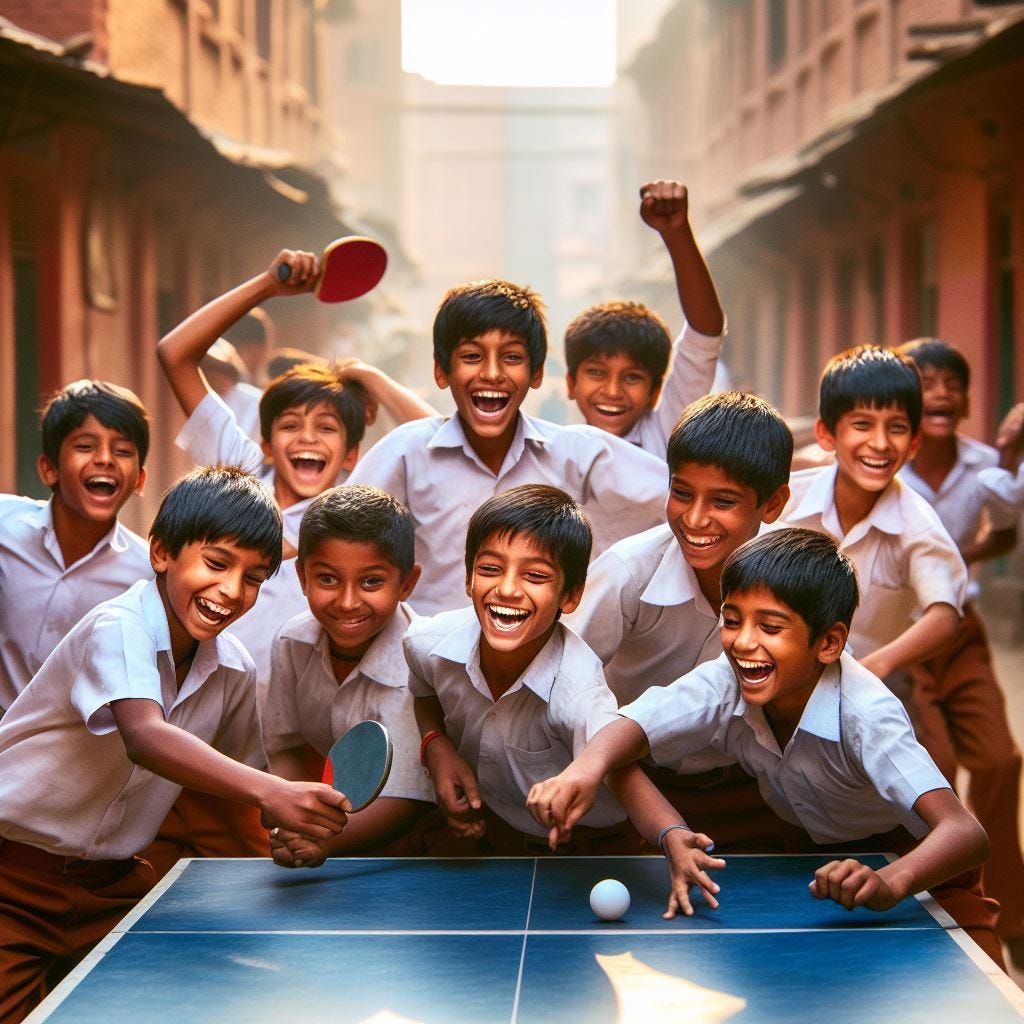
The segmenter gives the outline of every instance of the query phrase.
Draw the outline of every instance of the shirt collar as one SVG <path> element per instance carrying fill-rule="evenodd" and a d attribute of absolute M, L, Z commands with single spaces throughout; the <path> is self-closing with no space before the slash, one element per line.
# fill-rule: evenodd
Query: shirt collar
<path fill-rule="evenodd" d="M 664 607 L 681 605 L 693 601 L 699 610 L 716 619 L 718 615 L 711 607 L 700 589 L 693 570 L 686 561 L 673 534 L 671 541 L 641 596 L 643 602 L 653 606 Z"/>
<path fill-rule="evenodd" d="M 23 521 L 32 526 L 43 531 L 43 546 L 63 565 L 63 555 L 56 534 L 53 516 L 53 497 L 51 496 L 45 503 L 29 508 L 23 516 Z M 113 551 L 120 553 L 130 548 L 127 531 L 116 518 L 114 525 L 97 543 L 91 552 L 84 557 L 89 557 L 108 545 Z"/>
<path fill-rule="evenodd" d="M 840 739 L 840 722 L 841 674 L 840 663 L 834 663 L 826 667 L 808 699 L 794 734 L 802 731 L 837 743 Z M 740 694 L 732 713 L 733 717 L 743 717 L 763 744 L 778 748 L 761 707 L 748 705 Z M 853 658 L 844 653 L 840 659 Z"/>
<path fill-rule="evenodd" d="M 443 448 L 456 449 L 461 448 L 466 456 L 479 465 L 484 466 L 467 439 L 460 417 L 456 414 L 448 417 L 427 443 L 427 448 Z M 514 465 L 521 459 L 526 443 L 546 445 L 548 438 L 538 424 L 520 411 L 517 418 L 516 430 L 501 468 L 502 472 L 510 461 Z"/>
<path fill-rule="evenodd" d="M 402 639 L 409 624 L 415 616 L 407 605 L 400 603 L 391 619 L 374 639 L 371 645 L 356 667 L 361 674 L 379 684 L 396 688 L 406 687 L 408 678 L 408 667 L 403 652 Z"/>
<path fill-rule="evenodd" d="M 832 528 L 834 532 L 839 530 L 837 512 L 835 508 L 835 487 L 839 465 L 834 464 L 822 469 L 811 483 L 793 512 L 784 517 L 787 525 L 794 525 L 802 521 L 818 516 L 824 525 Z M 904 484 L 898 478 L 894 478 L 883 491 L 863 523 L 865 532 L 872 527 L 889 534 L 898 535 L 903 532 L 903 520 L 900 510 Z M 856 538 L 851 535 L 858 524 L 846 535 L 847 542 Z"/>

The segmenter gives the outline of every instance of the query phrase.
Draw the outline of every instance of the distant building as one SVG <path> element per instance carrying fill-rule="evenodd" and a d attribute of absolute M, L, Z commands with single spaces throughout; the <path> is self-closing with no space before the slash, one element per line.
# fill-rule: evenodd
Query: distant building
<path fill-rule="evenodd" d="M 146 504 L 133 503 L 129 524 L 144 530 L 163 488 L 185 465 L 169 443 L 181 419 L 156 365 L 155 346 L 160 334 L 208 298 L 265 264 L 285 245 L 315 249 L 344 231 L 322 176 L 330 171 L 324 106 L 326 17 L 344 13 L 345 3 L 316 0 L 97 0 L 92 3 L 5 0 L 0 28 L 0 251 L 0 489 L 39 494 L 34 467 L 38 447 L 35 411 L 41 395 L 79 376 L 108 378 L 136 389 L 151 412 L 155 434 Z M 316 348 L 308 336 L 326 333 L 330 315 L 315 302 L 272 305 L 282 342 Z"/>

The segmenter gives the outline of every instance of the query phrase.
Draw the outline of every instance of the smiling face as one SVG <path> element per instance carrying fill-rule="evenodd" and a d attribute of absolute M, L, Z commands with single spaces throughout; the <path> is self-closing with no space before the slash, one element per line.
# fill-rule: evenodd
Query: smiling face
<path fill-rule="evenodd" d="M 715 466 L 684 462 L 671 474 L 669 494 L 666 504 L 666 518 L 687 562 L 702 581 L 705 576 L 716 584 L 723 563 L 734 550 L 757 534 L 762 522 L 769 523 L 779 517 L 788 497 L 788 486 L 781 487 L 763 505 L 759 505 L 756 490 L 738 482 L 724 470 Z"/>
<path fill-rule="evenodd" d="M 958 424 L 969 414 L 969 407 L 967 389 L 961 376 L 952 370 L 925 365 L 919 368 L 922 386 L 923 400 L 921 427 L 922 437 L 931 440 L 955 437 Z"/>
<path fill-rule="evenodd" d="M 851 486 L 865 494 L 879 495 L 916 450 L 920 436 L 913 434 L 910 419 L 902 408 L 895 406 L 880 408 L 860 406 L 841 415 L 833 432 L 828 430 L 820 419 L 816 424 L 816 435 L 821 448 L 835 453 L 839 476 L 846 486 Z"/>
<path fill-rule="evenodd" d="M 399 602 L 406 600 L 411 594 L 421 571 L 417 564 L 404 579 L 398 568 L 386 559 L 375 543 L 329 537 L 296 563 L 297 572 L 312 613 L 328 634 L 332 654 L 350 662 L 360 659 L 377 635 L 391 619 Z"/>
<path fill-rule="evenodd" d="M 61 443 L 56 467 L 45 454 L 39 457 L 37 467 L 42 483 L 54 489 L 54 498 L 75 518 L 94 523 L 112 522 L 131 495 L 141 493 L 145 478 L 145 470 L 140 466 L 138 449 L 132 440 L 114 429 L 105 426 L 90 413 L 78 427 L 71 431 Z"/>
<path fill-rule="evenodd" d="M 605 354 L 599 353 L 580 361 L 575 375 L 567 374 L 566 379 L 569 399 L 575 401 L 588 424 L 623 438 L 631 431 L 642 414 L 656 403 L 659 391 L 655 388 L 651 372 L 624 353 Z"/>
<path fill-rule="evenodd" d="M 508 655 L 515 651 L 517 661 L 525 666 L 542 648 L 550 636 L 559 612 L 568 614 L 578 605 L 582 592 L 564 593 L 564 574 L 551 555 L 526 535 L 493 534 L 485 539 L 475 557 L 466 587 L 482 629 L 482 646 L 494 653 Z"/>
<path fill-rule="evenodd" d="M 354 465 L 358 452 L 358 446 L 349 447 L 345 427 L 334 408 L 327 401 L 308 407 L 298 405 L 290 407 L 274 419 L 269 442 L 262 441 L 264 454 L 272 461 L 275 474 L 274 493 L 281 507 L 285 508 L 307 498 L 314 497 L 335 484 L 340 473 Z"/>
<path fill-rule="evenodd" d="M 739 684 L 743 698 L 749 704 L 764 707 L 778 718 L 788 718 L 795 724 L 826 665 L 838 660 L 846 640 L 846 627 L 841 623 L 832 624 L 814 643 L 809 643 L 809 627 L 799 614 L 764 587 L 728 594 L 722 606 L 721 641 Z"/>
<path fill-rule="evenodd" d="M 526 346 L 521 337 L 495 329 L 474 338 L 462 340 L 451 353 L 449 371 L 445 372 L 435 361 L 435 381 L 441 389 L 450 388 L 466 437 L 475 449 L 478 445 L 489 448 L 497 444 L 510 443 L 515 431 L 518 411 L 529 390 L 539 386 L 543 379 L 543 366 L 532 371 Z"/>
<path fill-rule="evenodd" d="M 151 541 L 151 562 L 158 579 L 158 586 L 168 618 L 175 661 L 191 650 L 193 642 L 210 639 L 234 622 L 252 607 L 271 569 L 267 557 L 256 549 L 244 547 L 227 538 L 185 544 L 176 557 L 171 555 L 161 540 L 154 537 Z"/>

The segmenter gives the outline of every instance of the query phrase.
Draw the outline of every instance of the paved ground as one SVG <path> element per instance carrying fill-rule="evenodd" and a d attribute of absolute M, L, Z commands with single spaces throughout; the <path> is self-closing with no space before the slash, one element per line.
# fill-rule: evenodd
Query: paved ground
<path fill-rule="evenodd" d="M 1024 646 L 1012 647 L 998 645 L 993 647 L 996 662 L 997 674 L 1006 695 L 1010 722 L 1019 745 L 1024 747 Z M 1024 990 L 1024 970 L 1018 970 L 1011 967 L 1011 975 L 1020 987 Z M 1020 834 L 1024 837 L 1024 800 L 1020 807 Z M 1024 885 L 1023 877 L 1020 885 Z"/>

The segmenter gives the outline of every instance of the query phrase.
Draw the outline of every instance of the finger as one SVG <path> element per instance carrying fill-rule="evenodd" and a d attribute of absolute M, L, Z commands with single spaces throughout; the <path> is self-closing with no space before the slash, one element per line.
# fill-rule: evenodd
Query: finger
<path fill-rule="evenodd" d="M 350 801 L 346 795 L 330 786 L 319 784 L 317 788 L 317 795 L 321 802 L 345 812 L 352 812 L 352 807 Z"/>
<path fill-rule="evenodd" d="M 678 909 L 678 902 L 675 897 L 674 893 L 671 893 L 666 911 L 662 916 L 666 920 L 674 918 L 676 916 Z"/>
<path fill-rule="evenodd" d="M 690 900 L 688 887 L 685 882 L 677 884 L 674 890 L 679 911 L 686 916 L 693 916 L 693 909 Z"/>

